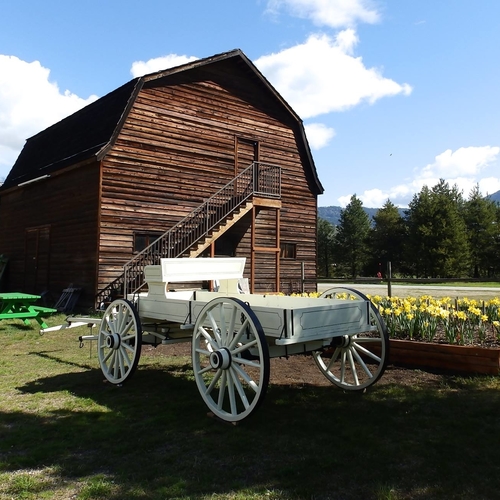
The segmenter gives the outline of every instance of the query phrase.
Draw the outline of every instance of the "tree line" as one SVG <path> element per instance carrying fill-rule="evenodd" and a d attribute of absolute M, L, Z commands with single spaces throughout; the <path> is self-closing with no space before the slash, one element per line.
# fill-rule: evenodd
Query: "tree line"
<path fill-rule="evenodd" d="M 364 210 L 362 202 L 353 194 L 350 203 L 341 212 L 338 225 L 334 226 L 324 219 L 318 218 L 318 277 L 349 277 L 386 275 L 387 263 L 391 262 L 392 276 L 397 277 L 438 278 L 483 278 L 500 276 L 500 204 L 482 196 L 477 184 L 466 199 L 456 185 L 451 186 L 442 179 L 433 188 L 424 186 L 419 193 L 414 195 L 403 215 L 389 199 L 376 213 L 371 220 Z"/>

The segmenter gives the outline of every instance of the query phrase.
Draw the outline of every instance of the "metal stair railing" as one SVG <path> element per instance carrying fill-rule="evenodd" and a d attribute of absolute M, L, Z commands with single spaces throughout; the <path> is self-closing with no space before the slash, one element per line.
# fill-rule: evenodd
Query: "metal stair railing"
<path fill-rule="evenodd" d="M 281 198 L 281 167 L 261 162 L 254 162 L 230 182 L 183 219 L 125 264 L 123 274 L 98 293 L 96 300 L 98 307 L 109 299 L 122 294 L 126 297 L 131 293 L 136 293 L 144 284 L 144 269 L 146 265 L 158 265 L 161 258 L 175 258 L 181 256 L 210 232 L 251 197 L 255 195 L 270 198 Z"/>

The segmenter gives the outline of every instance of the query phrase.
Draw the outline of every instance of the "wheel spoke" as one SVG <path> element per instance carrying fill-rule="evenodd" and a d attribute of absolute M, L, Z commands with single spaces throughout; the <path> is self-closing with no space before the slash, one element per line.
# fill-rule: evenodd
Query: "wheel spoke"
<path fill-rule="evenodd" d="M 201 354 L 205 356 L 209 356 L 210 355 L 210 351 L 206 350 L 208 349 L 195 348 L 195 352 Z"/>
<path fill-rule="evenodd" d="M 223 407 L 223 404 L 226 390 L 227 382 L 227 372 L 223 370 L 221 381 L 218 397 L 217 406 L 220 411 Z"/>
<path fill-rule="evenodd" d="M 244 358 L 238 357 L 233 357 L 232 361 L 241 365 L 245 365 L 251 367 L 259 369 L 261 367 L 260 363 L 257 362 L 252 360 L 248 360 Z"/>
<path fill-rule="evenodd" d="M 213 368 L 209 365 L 204 368 L 197 371 L 198 374 L 201 375 L 208 372 L 213 370 Z"/>
<path fill-rule="evenodd" d="M 127 344 L 122 344 L 120 347 L 120 351 L 122 359 L 125 363 L 127 367 L 130 367 L 131 361 L 131 360 L 128 355 L 127 349 L 129 349 L 133 351 L 130 346 L 125 345 Z"/>
<path fill-rule="evenodd" d="M 110 352 L 111 356 L 111 358 L 107 366 L 106 367 L 107 371 L 111 376 L 115 361 L 115 356 L 116 352 L 114 350 Z"/>
<path fill-rule="evenodd" d="M 366 374 L 369 378 L 373 378 L 373 375 L 357 351 L 355 347 L 355 345 L 353 345 L 351 350 L 353 355 Z"/>
<path fill-rule="evenodd" d="M 208 315 L 207 315 L 212 327 L 212 329 L 217 345 L 221 345 L 221 339 L 219 331 L 219 328 L 211 311 L 210 313 L 209 311 Z"/>
<path fill-rule="evenodd" d="M 237 343 L 239 343 L 240 340 L 243 334 L 246 330 L 249 324 L 247 317 L 245 320 L 231 342 L 229 346 L 228 346 L 231 351 Z"/>
<path fill-rule="evenodd" d="M 341 349 L 337 347 L 334 352 L 327 367 L 326 368 L 327 371 L 330 371 L 332 367 L 335 363 L 339 357 L 339 356 L 341 353 Z"/>
<path fill-rule="evenodd" d="M 135 352 L 135 348 L 132 346 L 126 343 L 122 343 L 121 346 L 125 353 L 127 351 L 132 354 Z"/>
<path fill-rule="evenodd" d="M 213 350 L 217 350 L 219 346 L 214 339 L 204 328 L 200 326 L 199 331 L 212 348 Z"/>
<path fill-rule="evenodd" d="M 119 363 L 118 364 L 119 371 L 118 373 L 122 375 L 125 373 L 125 367 L 123 353 L 121 349 L 117 351 L 117 355 Z"/>
<path fill-rule="evenodd" d="M 382 339 L 379 337 L 359 337 L 357 336 L 353 339 L 358 343 L 375 343 L 380 344 L 382 343 Z"/>
<path fill-rule="evenodd" d="M 257 392 L 259 388 L 258 384 L 252 379 L 251 379 L 247 373 L 238 366 L 237 365 L 233 365 L 232 367 L 234 371 L 236 371 L 238 374 L 247 384 L 250 387 L 255 391 L 253 392 Z"/>
<path fill-rule="evenodd" d="M 358 379 L 356 366 L 355 366 L 352 353 L 352 349 L 350 347 L 348 350 L 347 348 L 347 352 L 350 368 L 351 368 L 355 383 L 356 386 L 360 384 Z"/>
<path fill-rule="evenodd" d="M 345 383 L 345 375 L 346 357 L 346 353 L 345 349 L 343 349 L 341 355 L 341 377 L 340 379 L 341 383 Z"/>
<path fill-rule="evenodd" d="M 236 371 L 233 367 L 230 370 L 233 381 L 245 409 L 247 409 L 250 405 L 240 381 L 237 376 Z"/>
<path fill-rule="evenodd" d="M 125 311 L 123 307 L 119 306 L 117 309 L 117 315 L 116 320 L 115 322 L 117 326 L 117 331 L 114 333 L 118 333 L 122 331 L 126 322 L 128 316 Z"/>
<path fill-rule="evenodd" d="M 230 350 L 231 350 L 232 343 L 232 339 L 230 338 L 231 332 L 235 332 L 235 327 L 237 316 L 237 308 L 233 307 L 231 311 L 231 315 L 227 333 L 226 346 L 227 344 Z"/>
<path fill-rule="evenodd" d="M 258 344 L 258 342 L 255 338 L 254 340 L 242 345 L 235 349 L 231 350 L 231 354 L 235 355 L 240 353 Z"/>
<path fill-rule="evenodd" d="M 220 324 L 219 328 L 221 341 L 221 346 L 226 346 L 227 344 L 227 329 L 225 315 L 225 309 L 223 304 L 221 304 L 219 308 L 220 314 Z"/>
<path fill-rule="evenodd" d="M 207 388 L 206 386 L 206 389 L 205 394 L 208 395 L 212 392 L 222 374 L 225 373 L 223 370 L 218 370 L 214 376 L 211 382 Z"/>
<path fill-rule="evenodd" d="M 365 355 L 380 363 L 381 362 L 381 358 L 369 350 L 360 345 L 356 342 L 354 343 L 353 344 L 353 348 L 354 347 L 359 351 L 360 351 Z"/>
<path fill-rule="evenodd" d="M 227 384 L 230 406 L 230 412 L 233 416 L 237 415 L 237 409 L 234 388 L 234 384 L 231 372 L 230 371 L 226 371 L 228 381 Z"/>

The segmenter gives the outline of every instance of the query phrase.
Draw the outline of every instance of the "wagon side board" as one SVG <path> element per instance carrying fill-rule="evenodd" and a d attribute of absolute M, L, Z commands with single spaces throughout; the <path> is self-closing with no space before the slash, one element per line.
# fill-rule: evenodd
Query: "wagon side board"
<path fill-rule="evenodd" d="M 370 330 L 369 319 L 369 302 L 363 300 L 349 301 L 338 299 L 323 299 L 269 295 L 235 294 L 230 296 L 239 299 L 248 304 L 259 320 L 264 330 L 266 337 L 275 338 L 275 345 L 288 345 L 360 333 Z M 213 292 L 196 291 L 196 302 L 207 303 L 216 296 L 225 295 Z M 198 309 L 194 308 L 193 313 Z"/>

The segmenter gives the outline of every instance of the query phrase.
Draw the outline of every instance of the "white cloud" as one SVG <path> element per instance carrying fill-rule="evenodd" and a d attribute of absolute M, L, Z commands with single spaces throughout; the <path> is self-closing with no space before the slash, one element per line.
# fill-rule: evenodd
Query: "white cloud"
<path fill-rule="evenodd" d="M 480 192 L 485 195 L 492 194 L 500 190 L 500 177 L 486 177 L 488 178 L 483 178 L 478 181 Z M 466 193 L 466 194 L 470 193 L 470 190 Z"/>
<path fill-rule="evenodd" d="M 463 147 L 453 151 L 449 149 L 436 156 L 433 162 L 419 169 L 415 169 L 413 178 L 409 179 L 407 184 L 399 185 L 383 190 L 377 188 L 365 191 L 358 196 L 365 207 L 381 207 L 389 199 L 396 205 L 406 208 L 415 194 L 419 193 L 424 186 L 433 187 L 443 178 L 451 187 L 456 185 L 466 199 L 477 184 L 482 195 L 492 194 L 500 190 L 500 177 L 496 175 L 487 175 L 489 173 L 497 174 L 499 171 L 497 162 L 500 151 L 500 147 L 492 146 L 483 146 L 481 147 Z M 339 205 L 345 207 L 350 201 L 351 195 L 347 195 L 338 199 Z"/>
<path fill-rule="evenodd" d="M 467 176 L 475 176 L 483 169 L 495 161 L 500 151 L 499 147 L 484 146 L 482 147 L 463 147 L 453 152 L 449 149 L 440 154 L 435 157 L 435 161 L 422 169 L 421 176 L 425 178 L 430 177 L 441 177 L 458 176 L 462 175 Z"/>
<path fill-rule="evenodd" d="M 305 125 L 305 129 L 307 138 L 311 148 L 317 150 L 327 146 L 332 138 L 335 136 L 335 130 L 321 123 L 311 123 Z"/>
<path fill-rule="evenodd" d="M 327 26 L 333 28 L 340 28 L 348 26 L 352 26 L 359 22 L 366 23 L 375 23 L 379 21 L 380 16 L 370 0 L 268 0 L 268 12 L 276 14 L 282 9 L 288 11 L 291 15 L 310 20 L 317 26 Z"/>
<path fill-rule="evenodd" d="M 42 66 L 38 60 L 30 63 L 13 56 L 0 55 L 0 178 L 5 177 L 8 173 L 23 146 L 26 139 L 78 110 L 97 99 L 96 95 L 83 99 L 68 91 L 61 92 L 57 84 L 49 80 L 50 70 Z"/>
<path fill-rule="evenodd" d="M 308 118 L 336 111 L 344 111 L 363 102 L 373 103 L 383 97 L 400 94 L 407 95 L 411 93 L 411 86 L 407 84 L 400 84 L 390 79 L 383 77 L 378 69 L 365 67 L 361 57 L 354 57 L 352 54 L 358 40 L 355 30 L 350 29 L 339 32 L 335 38 L 325 35 L 311 35 L 306 42 L 273 54 L 260 57 L 255 64 L 302 118 Z"/>
<path fill-rule="evenodd" d="M 150 59 L 147 61 L 137 61 L 133 63 L 130 71 L 134 78 L 148 74 L 184 64 L 197 60 L 198 58 L 194 56 L 191 56 L 172 54 L 164 56 Z"/>

